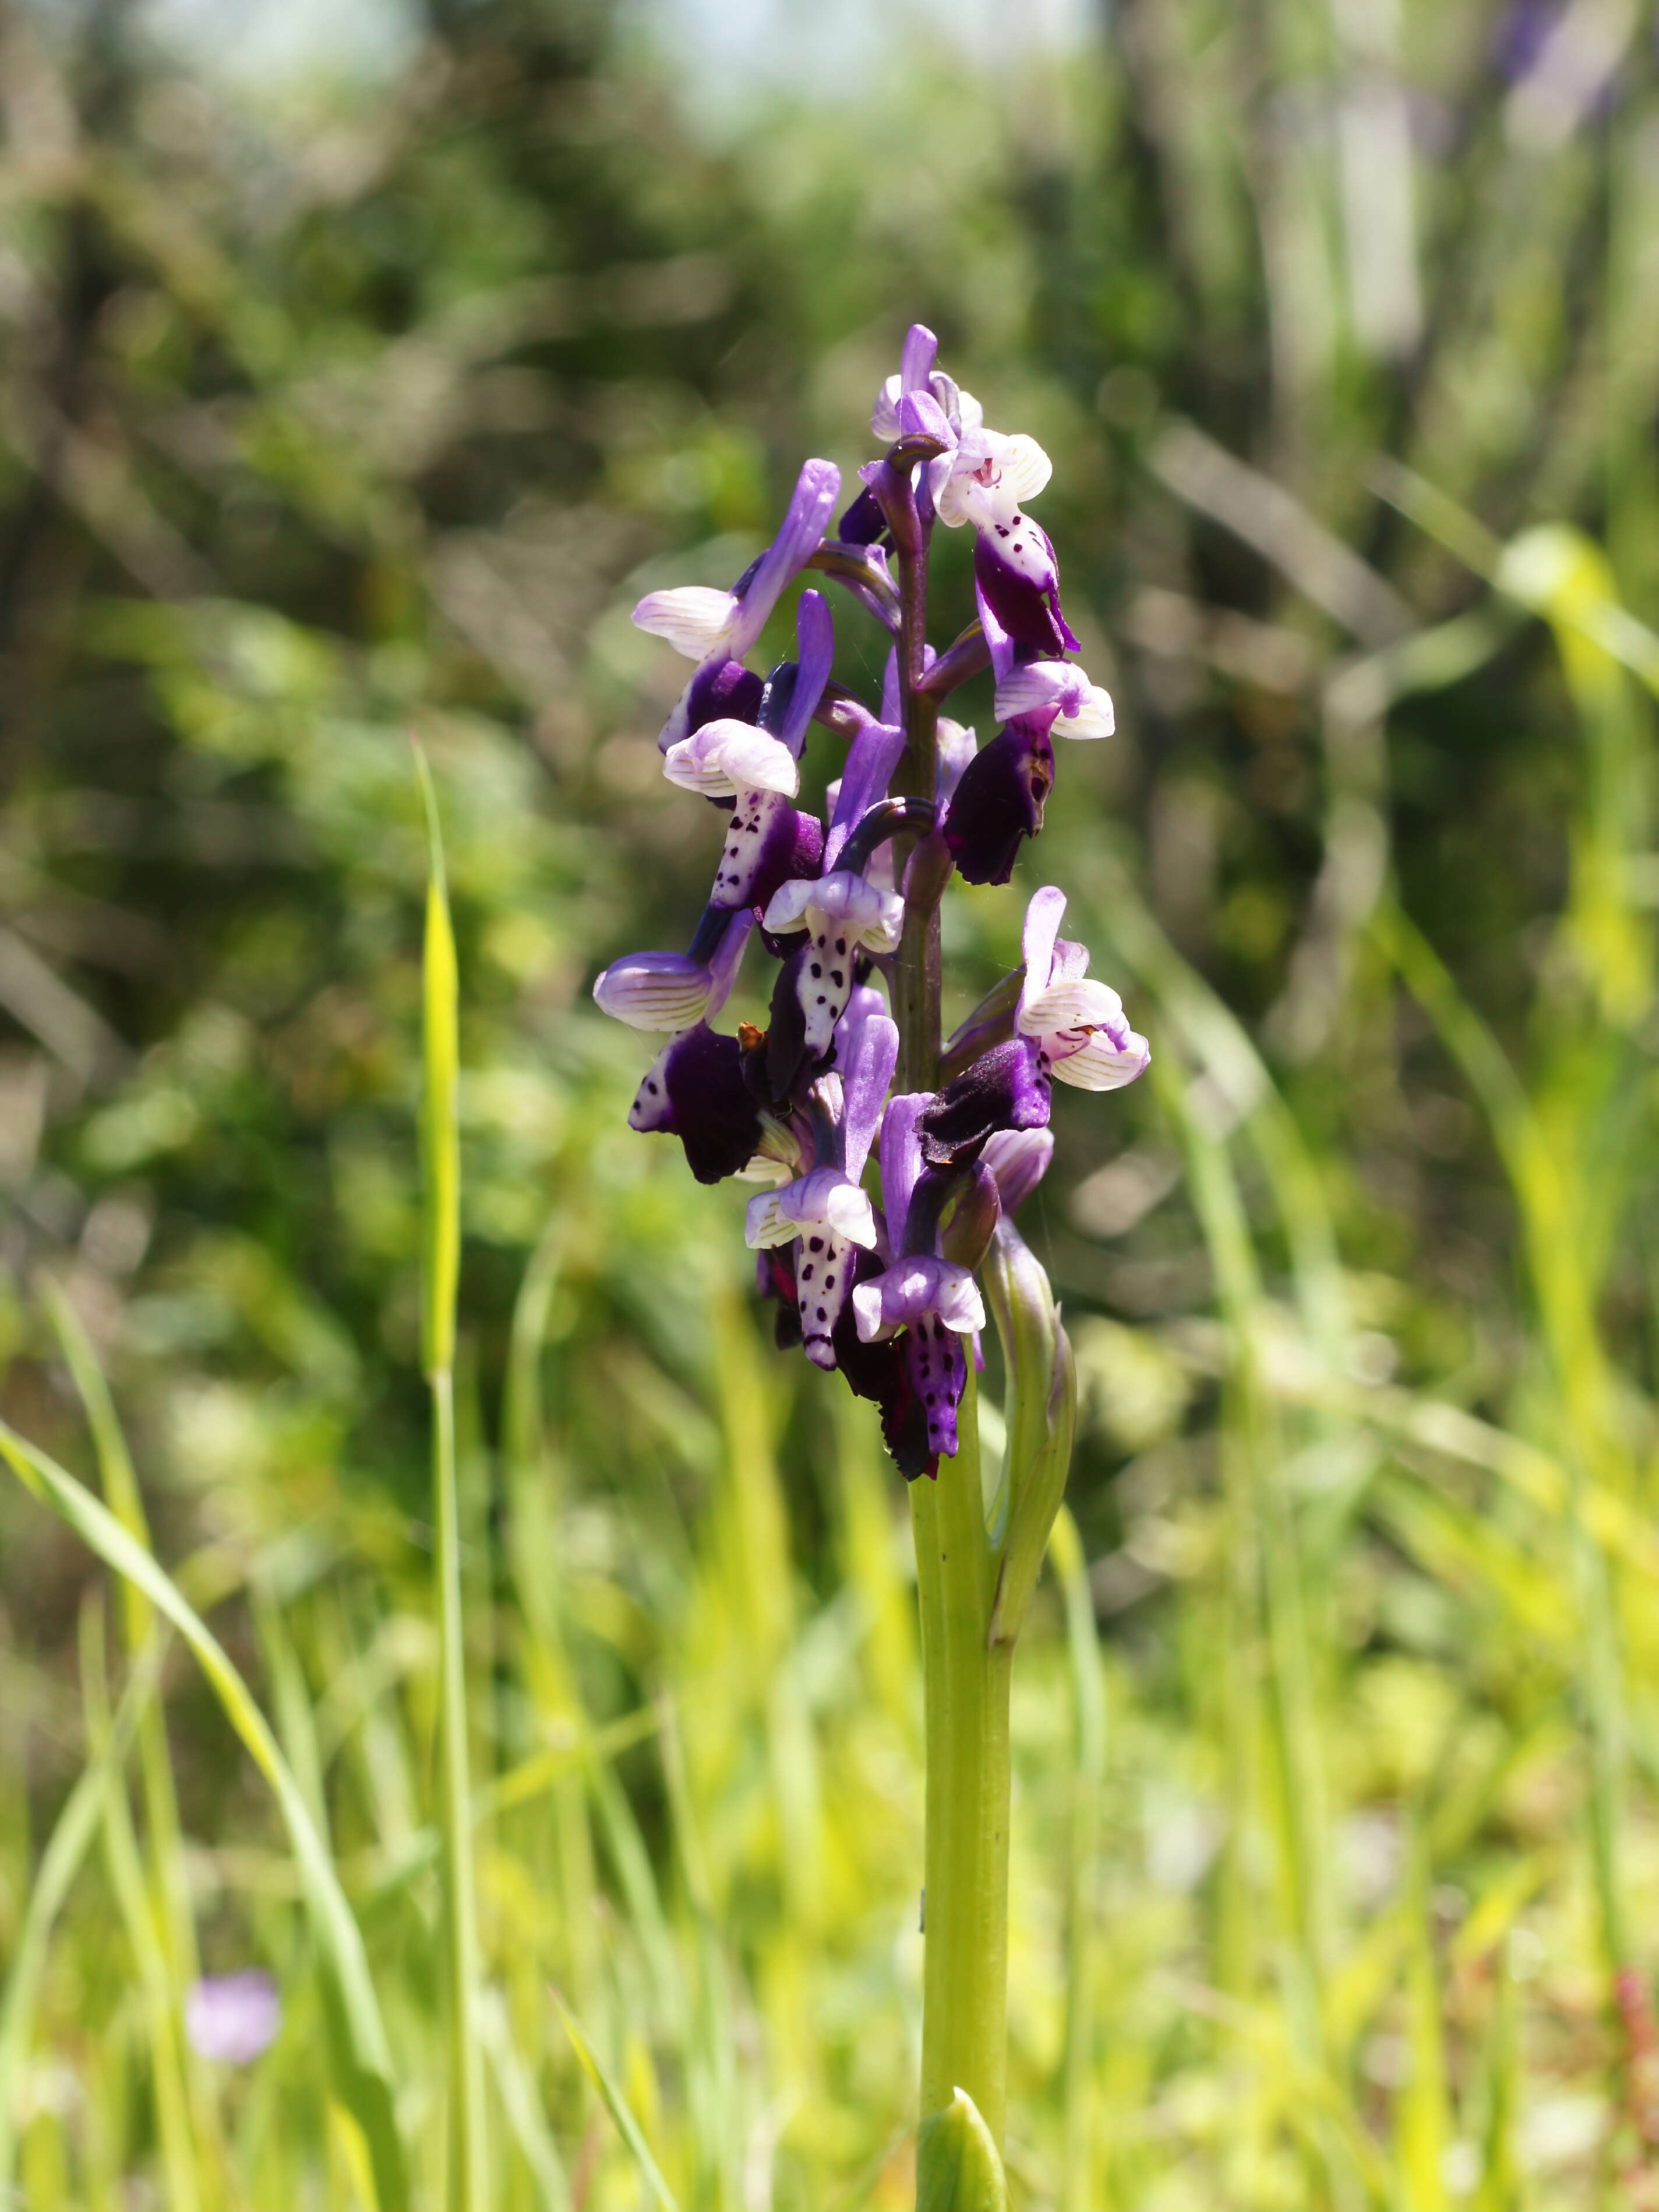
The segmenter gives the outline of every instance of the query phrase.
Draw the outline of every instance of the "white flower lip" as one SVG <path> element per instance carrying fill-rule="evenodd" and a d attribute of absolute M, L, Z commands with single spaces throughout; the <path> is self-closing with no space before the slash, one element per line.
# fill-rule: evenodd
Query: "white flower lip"
<path fill-rule="evenodd" d="M 1124 1011 L 1120 994 L 1103 982 L 1080 976 L 1072 980 L 1054 981 L 1023 1001 L 1018 1010 L 1018 1026 L 1024 1035 L 1042 1037 L 1084 1029 L 1122 1029 Z"/>
<path fill-rule="evenodd" d="M 934 493 L 939 520 L 952 528 L 971 521 L 978 530 L 1009 525 L 1021 504 L 1039 495 L 1052 477 L 1052 462 L 1036 441 L 1024 433 L 1007 436 L 979 428 L 969 433 L 964 419 L 963 433 L 949 475 Z"/>
<path fill-rule="evenodd" d="M 1103 738 L 1115 732 L 1115 713 L 1110 696 L 1103 688 L 1091 684 L 1082 669 L 1069 662 L 1041 660 L 1014 666 L 996 686 L 994 707 L 998 719 L 1005 720 L 1018 715 L 1035 714 L 1057 705 L 1061 709 L 1052 726 L 1052 734 L 1075 739 Z"/>
<path fill-rule="evenodd" d="M 933 1311 L 950 1330 L 964 1334 L 986 1326 L 985 1308 L 976 1281 L 968 1269 L 925 1254 L 901 1256 L 884 1274 L 855 1286 L 852 1296 L 860 1339 L 868 1343 Z"/>
<path fill-rule="evenodd" d="M 1123 1087 L 1143 1073 L 1150 1060 L 1150 1047 L 1146 1038 L 1125 1028 L 1115 1036 L 1105 1030 L 1094 1032 L 1081 1050 L 1054 1060 L 1050 1072 L 1054 1079 L 1077 1088 L 1098 1092 Z"/>
<path fill-rule="evenodd" d="M 745 1241 L 751 1249 L 781 1245 L 805 1233 L 825 1232 L 869 1249 L 878 1243 L 873 1212 L 868 1194 L 836 1170 L 817 1170 L 778 1190 L 762 1193 L 750 1201 L 745 1216 Z"/>
<path fill-rule="evenodd" d="M 816 880 L 798 879 L 782 885 L 767 908 L 763 927 L 773 932 L 787 932 L 798 927 L 803 919 L 815 914 L 872 950 L 890 951 L 897 945 L 902 929 L 903 902 L 897 894 L 884 890 L 853 872 L 841 871 Z"/>
<path fill-rule="evenodd" d="M 785 743 L 753 726 L 737 720 L 718 720 L 672 745 L 664 758 L 664 776 L 680 787 L 711 798 L 733 798 L 742 790 L 764 790 L 793 797 L 799 787 L 799 766 Z"/>

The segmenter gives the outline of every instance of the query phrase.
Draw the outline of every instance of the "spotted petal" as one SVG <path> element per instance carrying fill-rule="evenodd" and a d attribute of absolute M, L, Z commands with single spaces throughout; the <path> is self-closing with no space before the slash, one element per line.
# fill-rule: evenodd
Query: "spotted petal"
<path fill-rule="evenodd" d="M 881 890 L 854 872 L 839 871 L 814 880 L 799 880 L 783 884 L 769 904 L 763 927 L 775 933 L 789 933 L 805 921 L 816 937 L 823 933 L 845 941 L 835 945 L 838 957 L 860 943 L 877 951 L 890 951 L 896 946 L 903 927 L 903 901 L 897 895 Z"/>

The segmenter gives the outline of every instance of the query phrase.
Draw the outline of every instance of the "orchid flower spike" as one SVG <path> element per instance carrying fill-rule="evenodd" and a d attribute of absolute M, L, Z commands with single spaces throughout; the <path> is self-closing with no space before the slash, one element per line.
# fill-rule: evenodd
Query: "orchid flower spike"
<path fill-rule="evenodd" d="M 658 742 L 665 752 L 690 732 L 692 696 L 700 677 L 743 659 L 757 642 L 780 596 L 818 548 L 840 490 L 840 471 L 826 459 L 811 459 L 802 468 L 785 520 L 773 544 L 728 592 L 690 585 L 647 594 L 635 608 L 632 619 L 638 627 L 670 642 L 680 653 L 700 663 L 698 673 L 678 702 Z"/>
<path fill-rule="evenodd" d="M 871 424 L 884 454 L 859 470 L 863 489 L 834 526 L 841 478 L 826 460 L 805 464 L 775 539 L 727 592 L 694 587 L 647 594 L 634 619 L 697 665 L 659 739 L 666 781 L 721 809 L 721 848 L 706 910 L 687 951 L 635 952 L 611 963 L 592 987 L 602 1010 L 657 1040 L 628 1117 L 633 1129 L 678 1136 L 698 1181 L 739 1177 L 756 1188 L 744 1218 L 762 1295 L 776 1302 L 775 1336 L 878 1405 L 889 1451 L 911 1480 L 955 1455 L 969 1338 L 976 1363 L 986 1310 L 975 1275 L 982 1267 L 1003 1327 L 1011 1212 L 1035 1189 L 1052 1157 L 1052 1084 L 1112 1090 L 1137 1078 L 1149 1058 L 1115 992 L 1088 978 L 1086 951 L 1058 937 L 1065 896 L 1044 887 L 1026 910 L 1023 964 L 1004 976 L 942 1048 L 948 1078 L 938 1091 L 885 1097 L 906 1049 L 929 1066 L 941 1049 L 933 1013 L 902 1039 L 888 1000 L 933 931 L 930 919 L 952 868 L 971 884 L 1007 882 L 1024 840 L 1040 832 L 1054 785 L 1055 741 L 1110 736 L 1112 700 L 1073 660 L 1053 545 L 1024 509 L 1049 481 L 1050 462 L 1035 440 L 988 428 L 979 403 L 939 368 L 933 332 L 917 323 L 877 398 Z M 836 641 L 826 597 L 811 587 L 799 594 L 796 653 L 763 677 L 745 665 L 787 586 L 810 564 L 859 597 L 894 637 L 876 707 L 830 683 Z M 977 620 L 939 654 L 925 635 L 928 538 L 937 523 L 972 528 Z M 775 963 L 768 1028 L 714 1029 L 754 933 Z M 848 748 L 820 817 L 800 805 L 806 738 L 815 718 Z M 989 660 L 1000 729 L 985 747 L 940 708 Z M 1019 1418 L 1062 1474 L 1069 1418 L 1050 1388 L 1060 1355 L 1042 1364 L 1045 1403 Z M 882 1205 L 863 1188 L 878 1134 Z"/>

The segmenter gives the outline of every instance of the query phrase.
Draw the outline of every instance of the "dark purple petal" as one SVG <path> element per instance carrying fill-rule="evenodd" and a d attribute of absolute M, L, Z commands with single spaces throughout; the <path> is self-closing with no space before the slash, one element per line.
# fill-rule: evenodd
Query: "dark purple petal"
<path fill-rule="evenodd" d="M 878 504 L 867 489 L 863 489 L 851 503 L 838 522 L 836 535 L 838 541 L 846 545 L 871 546 L 885 532 L 886 524 Z"/>
<path fill-rule="evenodd" d="M 988 1138 L 998 1130 L 1046 1127 L 1049 1117 L 1050 1084 L 1042 1071 L 1040 1048 L 1036 1040 L 1018 1036 L 987 1052 L 924 1105 L 915 1127 L 921 1157 L 933 1167 L 953 1166 L 975 1159 Z"/>
<path fill-rule="evenodd" d="M 903 1349 L 905 1368 L 912 1395 L 919 1401 L 927 1434 L 927 1449 L 936 1463 L 939 1456 L 955 1457 L 958 1448 L 957 1408 L 965 1387 L 966 1358 L 963 1335 L 946 1328 L 937 1315 L 923 1316 L 898 1340 Z"/>
<path fill-rule="evenodd" d="M 763 679 L 735 659 L 707 662 L 694 674 L 685 696 L 686 724 L 683 735 L 691 735 L 711 721 L 729 719 L 757 723 L 764 687 Z"/>
<path fill-rule="evenodd" d="M 1006 676 L 1019 647 L 1037 658 L 1058 658 L 1079 646 L 1064 620 L 1060 604 L 1057 568 L 1049 541 L 1039 527 L 1022 514 L 1013 524 L 976 533 L 975 560 L 975 593 L 997 678 Z"/>
<path fill-rule="evenodd" d="M 671 1040 L 642 1082 L 629 1115 L 629 1126 L 636 1130 L 679 1135 L 694 1177 L 708 1185 L 742 1170 L 760 1146 L 761 1129 L 757 1108 L 744 1078 L 742 1051 L 736 1037 L 716 1034 L 702 1022 Z"/>
<path fill-rule="evenodd" d="M 876 1403 L 879 1408 L 884 1437 L 887 1449 L 908 1481 L 937 1474 L 937 1455 L 930 1449 L 925 1407 L 912 1386 L 902 1336 L 867 1344 L 859 1337 L 850 1300 L 838 1321 L 833 1340 L 838 1367 L 856 1395 Z M 855 1283 L 881 1270 L 875 1255 L 860 1253 L 855 1260 Z"/>
<path fill-rule="evenodd" d="M 785 881 L 818 877 L 823 850 L 823 828 L 815 817 L 800 813 L 782 793 L 760 791 L 739 792 L 726 827 L 726 841 L 710 898 L 711 907 L 763 909 Z"/>
<path fill-rule="evenodd" d="M 1054 757 L 1048 732 L 1039 721 L 1024 718 L 1011 724 L 969 760 L 957 786 L 943 828 L 944 838 L 963 881 L 975 884 L 1008 883 L 1021 841 L 1042 830 L 1044 805 L 1054 783 Z"/>
<path fill-rule="evenodd" d="M 785 958 L 774 986 L 766 1042 L 765 1069 L 767 1084 L 773 1099 L 781 1103 L 793 1096 L 803 1074 L 817 1060 L 807 1049 L 805 1012 L 800 1002 L 799 981 L 811 943 L 805 938 Z"/>

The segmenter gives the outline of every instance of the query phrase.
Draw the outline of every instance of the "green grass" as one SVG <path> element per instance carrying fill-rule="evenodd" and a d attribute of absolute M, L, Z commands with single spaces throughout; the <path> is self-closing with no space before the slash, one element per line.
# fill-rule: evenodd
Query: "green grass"
<path fill-rule="evenodd" d="M 1043 506 L 1089 667 L 1117 696 L 1121 742 L 1068 749 L 1023 887 L 1049 880 L 1155 1048 L 1155 1081 L 1061 1110 L 1057 1169 L 1024 1218 L 1079 1349 L 1078 1459 L 1014 1666 L 1008 2184 L 1020 2212 L 1599 2212 L 1652 2197 L 1650 2005 L 1659 1954 L 1659 1407 L 1653 702 L 1659 678 L 1652 52 L 1638 12 L 1607 97 L 1542 149 L 1492 52 L 1500 7 L 1400 10 L 1423 344 L 1402 359 L 1360 329 L 1370 234 L 1340 167 L 1396 65 L 1326 0 L 1120 0 L 1098 52 L 991 79 L 931 48 L 842 109 L 781 96 L 714 155 L 606 13 L 504 1 L 432 12 L 435 57 L 305 117 L 176 80 L 139 40 L 86 52 L 9 33 L 1 178 L 17 242 L 0 378 L 0 656 L 7 671 L 0 1062 L 0 2188 L 32 2212 L 361 2212 L 361 2208 L 823 2212 L 912 2205 L 921 2020 L 921 1710 L 909 1511 L 862 1407 L 765 1342 L 735 1200 L 623 1126 L 637 1057 L 584 998 L 605 957 L 679 933 L 707 884 L 708 848 L 653 793 L 663 662 L 626 624 L 639 591 L 738 573 L 806 451 L 863 459 L 858 416 L 916 313 L 1000 423 L 1039 434 L 1057 464 Z M 181 2031 L 194 1977 L 257 1962 L 282 1990 L 282 2034 L 246 2070 L 199 2059 Z M 1011 897 L 951 895 L 945 936 L 964 1001 L 1007 965 Z M 1284 490 L 1226 509 L 1190 422 Z M 996 1352 L 982 1395 L 988 1465 L 1004 1446 Z M 872 694 L 880 653 L 849 616 L 848 664 Z M 1309 519 L 1375 565 L 1332 563 Z"/>
<path fill-rule="evenodd" d="M 107 1502 L 10 1429 L 0 1444 L 15 1473 L 114 1577 L 122 1646 L 106 1649 L 103 1596 L 87 1586 L 81 1635 L 87 1756 L 33 1872 L 0 2013 L 1 2142 L 32 2210 L 119 2202 L 118 2173 L 149 2168 L 169 2204 L 833 2207 L 909 2202 L 919 2020 L 920 1708 L 912 1578 L 896 1487 L 859 1411 L 763 1346 L 732 1285 L 675 1280 L 657 1162 L 630 1158 L 620 1185 L 570 1175 L 520 1293 L 492 1469 L 455 1314 L 454 968 L 434 833 L 427 960 L 428 1364 L 439 1408 L 434 1579 L 407 1526 L 337 1483 L 167 1570 L 91 1343 L 61 1292 L 48 1293 Z M 1056 2207 L 1590 2205 L 1640 2156 L 1632 2057 L 1610 2000 L 1615 1968 L 1647 1964 L 1659 1865 L 1650 1814 L 1659 1553 L 1644 1504 L 1652 1413 L 1601 1334 L 1599 1275 L 1626 1192 L 1613 1129 L 1642 1072 L 1625 1042 L 1645 933 L 1586 888 L 1561 924 L 1576 963 L 1523 1078 L 1395 906 L 1379 907 L 1371 937 L 1486 1111 L 1523 1233 L 1534 1350 L 1504 1421 L 1373 1373 L 1356 1317 L 1375 1287 L 1345 1273 L 1322 1168 L 1243 1035 L 1110 871 L 1088 921 L 1135 977 L 1157 1045 L 1158 1110 L 1181 1151 L 1218 1314 L 1146 1335 L 1213 1425 L 1144 1437 L 1138 1467 L 1201 1446 L 1214 1472 L 1130 1522 L 1130 1550 L 1166 1588 L 1157 1635 L 1099 1641 L 1076 1524 L 1065 1515 L 1016 1668 L 1010 2177 L 1015 2203 Z M 700 1365 L 635 1344 L 605 1389 L 563 1404 L 543 1363 L 572 1258 L 631 1210 L 676 1302 L 707 1297 Z M 182 1841 L 167 1635 L 191 1651 L 275 1808 L 204 1853 Z M 242 2079 L 192 2057 L 179 2028 L 203 1918 L 278 1972 L 287 2016 L 277 2045 Z M 804 1424 L 818 1480 L 817 1557 L 804 1559 L 777 1454 Z M 262 1694 L 203 1618 L 246 1592 L 260 1636 Z M 1624 820 L 1589 805 L 1574 848 L 1580 880 L 1602 881 Z M 1119 1421 L 1109 1367 L 1085 1383 L 1085 1419 Z M 1355 1638 L 1355 1610 L 1395 1607 L 1390 1649 Z"/>

